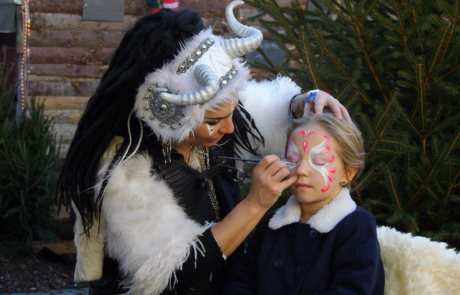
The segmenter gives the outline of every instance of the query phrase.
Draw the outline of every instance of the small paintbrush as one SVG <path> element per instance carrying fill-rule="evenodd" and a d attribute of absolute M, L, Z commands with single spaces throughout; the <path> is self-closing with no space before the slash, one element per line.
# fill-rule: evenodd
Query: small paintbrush
<path fill-rule="evenodd" d="M 231 157 L 222 156 L 218 157 L 221 159 L 225 159 L 241 161 L 248 162 L 259 162 L 263 159 L 255 159 L 243 158 Z M 293 162 L 290 162 L 284 159 L 285 160 L 280 160 L 288 164 L 297 164 Z"/>

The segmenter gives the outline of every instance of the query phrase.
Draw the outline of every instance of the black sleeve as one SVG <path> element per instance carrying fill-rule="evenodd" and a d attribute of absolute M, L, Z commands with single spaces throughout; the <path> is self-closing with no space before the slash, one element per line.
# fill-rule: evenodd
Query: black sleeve
<path fill-rule="evenodd" d="M 206 276 L 215 269 L 223 265 L 225 261 L 221 250 L 210 229 L 207 229 L 199 239 L 200 242 L 203 246 L 204 252 L 197 251 L 192 247 L 190 248 L 190 252 L 187 260 L 183 264 L 181 269 L 176 270 L 175 274 L 177 279 L 180 284 L 189 285 Z"/>

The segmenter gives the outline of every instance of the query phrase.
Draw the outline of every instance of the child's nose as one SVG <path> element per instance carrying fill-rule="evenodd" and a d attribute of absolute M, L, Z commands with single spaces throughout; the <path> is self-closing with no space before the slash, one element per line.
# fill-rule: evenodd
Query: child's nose
<path fill-rule="evenodd" d="M 302 160 L 297 167 L 297 175 L 300 176 L 309 176 L 310 172 L 310 165 L 308 161 L 306 160 Z"/>

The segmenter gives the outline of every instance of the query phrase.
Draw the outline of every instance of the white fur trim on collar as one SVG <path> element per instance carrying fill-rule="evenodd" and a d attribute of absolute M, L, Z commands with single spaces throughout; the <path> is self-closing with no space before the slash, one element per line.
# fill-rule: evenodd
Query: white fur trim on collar
<path fill-rule="evenodd" d="M 147 75 L 145 82 L 139 87 L 134 108 L 137 116 L 143 120 L 163 142 L 180 142 L 188 138 L 190 132 L 196 129 L 203 121 L 206 111 L 217 109 L 218 105 L 224 102 L 230 101 L 234 98 L 229 94 L 233 92 L 236 93 L 243 88 L 250 76 L 250 70 L 237 58 L 231 59 L 218 42 L 225 40 L 221 37 L 213 35 L 211 29 L 207 29 L 202 31 L 183 45 L 181 50 L 174 60 L 154 72 Z M 175 124 L 176 129 L 174 130 L 168 125 L 161 127 L 160 122 L 156 119 L 150 119 L 151 113 L 146 107 L 149 101 L 144 98 L 146 94 L 150 94 L 148 90 L 149 87 L 163 87 L 169 89 L 171 93 L 180 94 L 191 93 L 199 90 L 204 87 L 199 85 L 194 76 L 194 70 L 197 66 L 203 64 L 209 66 L 214 72 L 218 78 L 224 76 L 233 66 L 237 68 L 238 73 L 228 84 L 218 91 L 215 97 L 202 105 L 194 105 L 185 107 L 184 117 L 181 121 L 182 125 Z M 202 56 L 199 60 L 184 73 L 178 75 L 176 72 L 179 66 L 187 57 L 197 50 L 198 46 L 208 38 L 214 39 L 214 44 Z"/>
<path fill-rule="evenodd" d="M 346 216 L 356 210 L 356 203 L 353 201 L 347 188 L 343 188 L 334 198 L 307 221 L 310 226 L 321 233 L 326 233 L 330 231 Z M 297 222 L 299 222 L 301 214 L 301 208 L 300 204 L 294 196 L 291 196 L 286 205 L 278 209 L 269 222 L 269 227 L 274 230 L 278 229 L 284 226 Z"/>

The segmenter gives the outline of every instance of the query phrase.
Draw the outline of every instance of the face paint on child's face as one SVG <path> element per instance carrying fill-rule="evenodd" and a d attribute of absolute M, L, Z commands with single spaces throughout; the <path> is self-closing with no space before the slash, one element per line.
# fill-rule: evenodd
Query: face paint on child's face
<path fill-rule="evenodd" d="M 320 190 L 324 193 L 329 190 L 331 182 L 335 180 L 332 176 L 330 171 L 327 168 L 327 167 L 331 161 L 332 163 L 334 155 L 331 155 L 331 160 L 326 160 L 323 155 L 330 154 L 331 148 L 328 146 L 329 142 L 329 137 L 326 135 L 324 135 L 324 141 L 320 144 L 314 147 L 312 147 L 308 155 L 309 161 L 312 168 L 318 171 L 324 177 L 325 187 Z M 336 172 L 334 169 L 332 171 Z"/>
<path fill-rule="evenodd" d="M 339 148 L 337 141 L 327 130 L 315 124 L 308 124 L 294 130 L 288 144 L 288 149 L 287 156 L 293 156 L 287 160 L 298 160 L 298 164 L 290 170 L 291 174 L 298 177 L 296 182 L 290 186 L 290 190 L 295 197 L 301 204 L 302 210 L 315 213 L 334 198 L 342 188 L 341 181 L 345 172 L 343 167 L 341 158 L 337 152 Z"/>
<path fill-rule="evenodd" d="M 296 167 L 300 162 L 301 158 L 298 150 L 296 146 L 292 141 L 292 135 L 288 141 L 287 154 L 286 160 L 292 163 L 287 163 L 288 169 L 292 169 Z"/>

